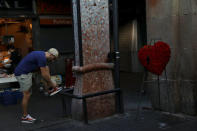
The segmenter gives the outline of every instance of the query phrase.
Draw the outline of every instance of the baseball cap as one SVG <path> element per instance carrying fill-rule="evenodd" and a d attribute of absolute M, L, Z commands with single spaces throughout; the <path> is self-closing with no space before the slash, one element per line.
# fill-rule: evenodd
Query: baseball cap
<path fill-rule="evenodd" d="M 48 51 L 48 53 L 52 54 L 53 55 L 57 58 L 59 54 L 58 50 L 54 48 L 50 48 Z"/>

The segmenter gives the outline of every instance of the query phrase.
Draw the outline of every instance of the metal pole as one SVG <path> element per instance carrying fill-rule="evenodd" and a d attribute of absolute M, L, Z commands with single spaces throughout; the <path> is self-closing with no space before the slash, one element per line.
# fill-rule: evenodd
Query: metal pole
<path fill-rule="evenodd" d="M 72 0 L 73 16 L 73 28 L 74 34 L 75 50 L 75 65 L 79 66 L 83 66 L 82 48 L 82 41 L 81 26 L 81 22 L 80 7 L 80 0 Z"/>
<path fill-rule="evenodd" d="M 34 14 L 36 15 L 37 13 L 36 1 L 34 0 L 32 0 L 32 9 Z"/>
<path fill-rule="evenodd" d="M 119 31 L 118 26 L 119 28 L 118 19 L 118 0 L 114 0 L 112 1 L 113 9 L 113 36 L 114 46 L 115 58 L 114 63 L 115 67 L 114 69 L 115 69 L 114 75 L 115 83 L 114 81 L 115 85 L 115 88 L 119 88 L 120 86 L 120 77 L 119 79 L 120 75 L 119 72 L 120 64 L 119 66 L 120 59 L 119 44 Z M 116 96 L 116 108 L 118 111 L 118 100 L 120 99 L 120 103 L 122 108 L 122 113 L 124 112 L 123 99 L 121 94 L 121 98 L 118 98 Z"/>
<path fill-rule="evenodd" d="M 119 46 L 119 37 L 118 22 L 118 0 L 113 0 L 113 34 L 114 44 L 115 60 L 114 65 L 115 63 L 115 88 L 119 88 L 120 85 L 119 80 L 119 63 L 120 59 Z"/>
<path fill-rule="evenodd" d="M 87 105 L 86 98 L 83 98 L 82 100 L 83 104 L 83 108 L 84 118 L 84 123 L 87 124 L 88 124 L 88 118 Z"/>
<path fill-rule="evenodd" d="M 61 96 L 62 103 L 63 115 L 65 115 L 63 114 L 67 115 L 66 109 L 65 100 L 63 96 Z"/>
<path fill-rule="evenodd" d="M 161 110 L 161 106 L 160 97 L 160 85 L 159 74 L 158 76 L 158 81 L 157 79 L 158 83 L 158 95 L 159 99 L 158 97 L 159 101 L 159 110 Z"/>

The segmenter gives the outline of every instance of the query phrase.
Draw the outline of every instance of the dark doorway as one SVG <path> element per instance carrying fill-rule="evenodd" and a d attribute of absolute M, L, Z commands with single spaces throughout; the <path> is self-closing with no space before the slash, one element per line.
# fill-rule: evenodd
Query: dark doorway
<path fill-rule="evenodd" d="M 146 1 L 144 0 L 135 0 L 131 2 L 132 1 L 126 0 L 122 1 L 120 0 L 119 3 L 119 39 L 120 61 L 120 86 L 123 91 L 124 97 L 124 101 L 125 109 L 126 111 L 131 110 L 136 110 L 140 99 L 139 97 L 140 89 L 141 86 L 143 81 L 143 68 L 140 63 L 139 63 L 137 54 L 139 49 L 144 45 L 146 44 Z M 142 104 L 141 106 L 151 107 L 149 100 L 145 94 L 142 98 Z"/>
<path fill-rule="evenodd" d="M 132 3 L 128 2 L 130 1 L 128 0 L 124 1 L 119 1 L 119 36 L 120 38 L 119 43 L 121 59 L 120 64 L 120 69 L 121 71 L 132 72 L 141 72 L 142 70 L 141 66 L 138 61 L 137 55 L 137 51 L 146 43 L 146 5 L 145 0 L 143 0 L 137 1 L 139 0 L 132 1 Z"/>

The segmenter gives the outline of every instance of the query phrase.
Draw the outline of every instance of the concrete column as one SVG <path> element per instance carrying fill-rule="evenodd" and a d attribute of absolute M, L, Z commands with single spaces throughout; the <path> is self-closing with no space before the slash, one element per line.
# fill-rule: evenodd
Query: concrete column
<path fill-rule="evenodd" d="M 74 25 L 75 43 L 75 61 L 76 61 L 75 65 L 82 67 L 93 64 L 98 63 L 105 63 L 107 56 L 110 51 L 109 21 L 109 17 L 108 0 L 80 0 L 78 5 L 77 0 L 73 0 L 73 14 L 74 22 L 73 20 Z M 82 95 L 86 94 L 93 93 L 110 89 L 113 89 L 114 87 L 112 76 L 112 70 L 101 70 L 87 73 L 76 73 L 76 83 L 74 89 L 74 95 Z M 111 115 L 115 112 L 115 106 L 114 95 L 105 95 L 103 96 L 89 98 L 87 99 L 88 119 L 94 119 Z M 82 105 L 82 101 L 73 99 L 72 104 L 72 117 L 76 119 L 83 119 Z"/>

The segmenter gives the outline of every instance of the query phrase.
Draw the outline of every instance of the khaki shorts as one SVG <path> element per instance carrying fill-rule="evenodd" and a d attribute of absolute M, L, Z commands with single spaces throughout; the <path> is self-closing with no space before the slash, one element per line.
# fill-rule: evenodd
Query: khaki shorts
<path fill-rule="evenodd" d="M 20 90 L 21 92 L 30 90 L 31 92 L 30 88 L 31 90 L 32 84 L 32 73 L 27 73 L 29 74 L 23 74 L 19 76 L 16 76 L 16 78 L 18 81 L 20 86 Z"/>

